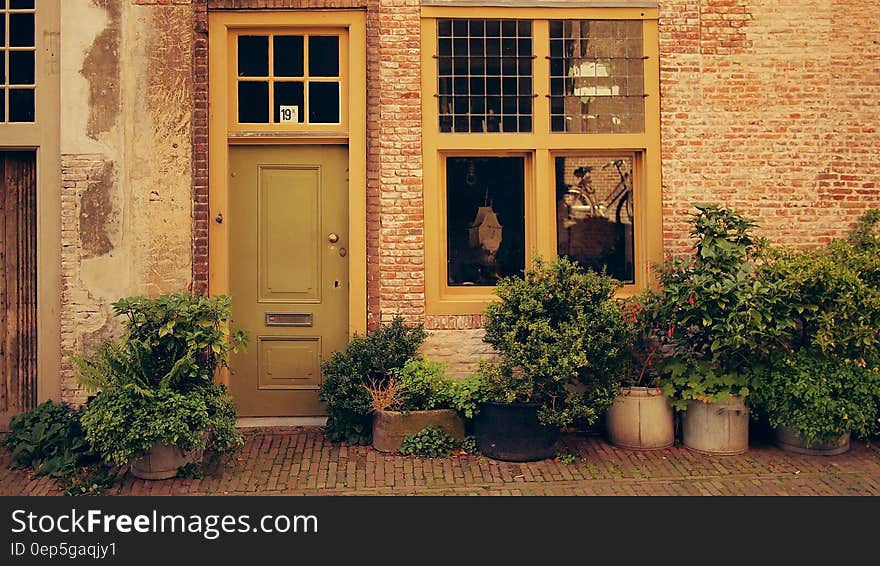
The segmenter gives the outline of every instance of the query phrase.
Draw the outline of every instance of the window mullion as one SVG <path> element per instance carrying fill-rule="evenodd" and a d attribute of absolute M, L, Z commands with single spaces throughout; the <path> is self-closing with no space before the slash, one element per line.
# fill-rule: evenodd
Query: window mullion
<path fill-rule="evenodd" d="M 533 71 L 533 87 L 535 95 L 534 104 L 534 133 L 538 136 L 547 136 L 550 132 L 550 117 L 549 80 L 550 73 L 549 50 L 550 41 L 549 34 L 549 20 L 534 20 L 533 25 L 533 47 L 535 57 Z"/>

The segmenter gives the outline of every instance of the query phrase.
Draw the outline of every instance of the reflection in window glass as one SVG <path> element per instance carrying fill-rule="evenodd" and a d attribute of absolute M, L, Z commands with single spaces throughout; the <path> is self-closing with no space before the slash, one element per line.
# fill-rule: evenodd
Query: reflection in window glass
<path fill-rule="evenodd" d="M 498 278 L 520 274 L 525 265 L 524 176 L 524 157 L 449 157 L 446 161 L 447 219 L 447 258 L 448 262 L 447 281 L 450 286 L 470 285 L 491 286 L 497 283 Z"/>
<path fill-rule="evenodd" d="M 641 21 L 611 20 L 551 20 L 550 25 L 550 63 L 551 123 L 553 132 L 602 133 L 639 133 L 644 131 L 644 65 L 643 30 Z"/>
<path fill-rule="evenodd" d="M 634 283 L 633 203 L 632 156 L 614 156 L 580 155 L 555 158 L 557 228 L 557 253 L 577 262 L 584 267 L 598 272 L 604 268 L 613 277 L 625 283 Z"/>

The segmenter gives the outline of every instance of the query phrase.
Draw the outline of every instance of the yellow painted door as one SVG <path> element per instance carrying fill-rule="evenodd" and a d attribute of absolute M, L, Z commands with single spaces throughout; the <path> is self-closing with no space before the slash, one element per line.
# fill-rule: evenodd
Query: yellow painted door
<path fill-rule="evenodd" d="M 252 339 L 246 352 L 235 355 L 230 362 L 230 386 L 241 416 L 317 416 L 327 414 L 317 395 L 321 379 L 320 362 L 347 345 L 348 311 L 348 204 L 347 146 L 247 146 L 230 148 L 230 207 L 228 214 L 230 245 L 230 291 L 232 298 L 232 327 L 246 330 Z"/>

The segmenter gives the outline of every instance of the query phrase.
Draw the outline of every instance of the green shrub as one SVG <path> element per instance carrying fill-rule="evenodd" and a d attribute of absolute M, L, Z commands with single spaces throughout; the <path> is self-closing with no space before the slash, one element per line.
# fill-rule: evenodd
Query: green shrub
<path fill-rule="evenodd" d="M 326 433 L 331 442 L 345 441 L 352 444 L 370 444 L 372 434 L 372 400 L 367 387 L 374 385 L 380 387 L 385 385 L 393 369 L 402 368 L 409 359 L 417 357 L 419 348 L 427 337 L 423 325 L 407 326 L 401 316 L 396 316 L 389 324 L 380 326 L 375 332 L 365 335 L 354 335 L 344 352 L 334 352 L 329 360 L 322 363 L 323 380 L 319 392 L 319 398 L 326 406 L 328 414 Z"/>
<path fill-rule="evenodd" d="M 65 476 L 73 473 L 76 468 L 92 464 L 100 460 L 100 456 L 93 450 L 91 444 L 87 441 L 80 422 L 83 410 L 74 408 L 66 403 L 56 403 L 50 400 L 43 403 L 29 411 L 12 417 L 10 422 L 9 433 L 3 442 L 18 465 L 33 468 L 35 475 L 44 475 Z"/>
<path fill-rule="evenodd" d="M 183 393 L 168 388 L 158 389 L 144 393 L 129 385 L 101 391 L 89 405 L 82 420 L 88 439 L 109 463 L 128 464 L 148 450 L 156 443 L 176 446 L 184 450 L 212 450 L 219 453 L 235 450 L 243 444 L 243 439 L 235 428 L 235 413 L 231 398 L 222 385 L 206 386 Z"/>
<path fill-rule="evenodd" d="M 213 459 L 243 446 L 243 438 L 236 428 L 235 406 L 225 387 L 214 383 L 214 371 L 227 365 L 230 354 L 247 345 L 247 337 L 241 330 L 231 335 L 227 326 L 231 312 L 229 296 L 211 298 L 186 294 L 172 294 L 149 299 L 142 297 L 123 299 L 113 304 L 117 316 L 125 317 L 125 334 L 121 340 L 103 343 L 91 358 L 75 357 L 79 383 L 99 392 L 86 408 L 82 421 L 88 439 L 108 462 L 127 465 L 157 442 L 178 447 L 184 450 L 203 450 Z"/>
<path fill-rule="evenodd" d="M 55 478 L 63 488 L 65 495 L 100 495 L 115 482 L 116 470 L 110 466 L 103 465 L 101 457 L 86 438 L 81 422 L 84 407 L 75 408 L 66 403 L 54 403 L 51 399 L 24 413 L 13 417 L 10 422 L 10 430 L 4 441 L 16 463 L 21 466 L 32 468 L 35 476 L 48 475 Z"/>
<path fill-rule="evenodd" d="M 774 257 L 763 268 L 762 276 L 777 288 L 781 300 L 778 316 L 794 319 L 795 323 L 785 340 L 785 349 L 796 350 L 805 348 L 844 358 L 865 360 L 870 367 L 880 365 L 880 291 L 880 247 L 873 232 L 877 219 L 877 214 L 867 213 L 860 221 L 848 240 L 836 240 L 824 247 L 806 250 L 776 249 Z"/>
<path fill-rule="evenodd" d="M 445 458 L 450 456 L 455 446 L 455 441 L 450 435 L 440 428 L 427 427 L 418 432 L 405 436 L 398 451 L 404 455 L 413 455 L 434 458 Z"/>
<path fill-rule="evenodd" d="M 567 259 L 561 258 L 548 262 L 536 257 L 533 266 L 525 270 L 524 276 L 501 278 L 495 290 L 500 301 L 488 305 L 485 341 L 499 351 L 501 362 L 485 365 L 481 372 L 489 399 L 501 402 L 531 402 L 541 404 L 540 418 L 545 424 L 568 425 L 581 418 L 592 424 L 612 401 L 618 391 L 623 375 L 623 364 L 633 337 L 633 327 L 624 319 L 621 305 L 613 297 L 622 284 L 609 276 L 585 270 Z M 581 390 L 575 394 L 571 387 L 577 387 Z"/>
<path fill-rule="evenodd" d="M 878 370 L 861 367 L 853 361 L 825 355 L 818 351 L 801 350 L 791 354 L 774 356 L 767 365 L 756 369 L 750 405 L 756 418 L 764 417 L 772 427 L 785 426 L 799 432 L 808 444 L 833 440 L 850 431 L 861 437 L 878 430 L 878 417 L 880 413 L 880 374 Z"/>
<path fill-rule="evenodd" d="M 401 411 L 411 411 L 441 409 L 457 410 L 464 418 L 472 418 L 478 409 L 474 380 L 464 379 L 452 379 L 446 375 L 446 364 L 412 357 L 403 367 L 390 370 L 390 377 L 385 388 L 368 387 L 372 400 L 374 409 Z"/>

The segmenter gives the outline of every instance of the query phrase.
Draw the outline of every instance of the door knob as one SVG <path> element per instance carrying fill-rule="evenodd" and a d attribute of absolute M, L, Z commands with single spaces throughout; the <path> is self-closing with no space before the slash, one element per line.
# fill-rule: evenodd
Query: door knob
<path fill-rule="evenodd" d="M 335 243 L 339 241 L 339 236 L 335 233 L 330 233 L 328 236 L 328 241 L 331 243 Z"/>

